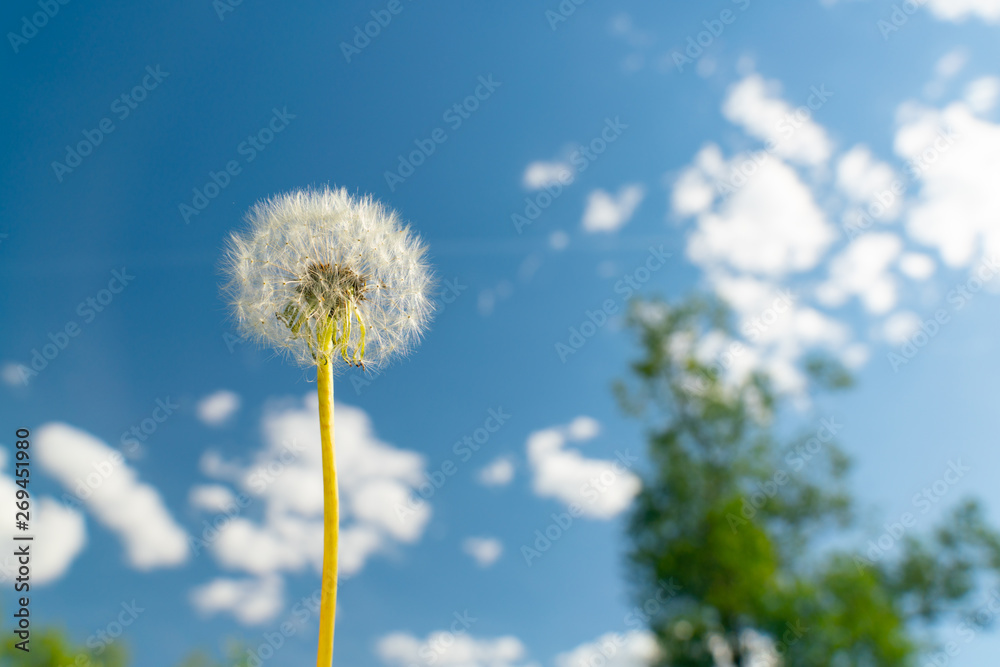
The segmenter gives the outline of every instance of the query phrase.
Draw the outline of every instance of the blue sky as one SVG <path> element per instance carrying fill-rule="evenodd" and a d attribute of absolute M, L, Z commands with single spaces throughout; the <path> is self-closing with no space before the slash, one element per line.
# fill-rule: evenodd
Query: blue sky
<path fill-rule="evenodd" d="M 4 166 L 0 226 L 2 416 L 6 483 L 15 428 L 42 433 L 33 480 L 47 555 L 35 571 L 49 578 L 32 599 L 38 623 L 62 623 L 79 642 L 109 628 L 126 602 L 144 609 L 122 635 L 141 665 L 170 666 L 192 647 L 216 648 L 229 636 L 260 646 L 319 585 L 308 551 L 316 516 L 303 523 L 302 550 L 270 554 L 260 543 L 281 534 L 296 485 L 271 484 L 238 516 L 245 528 L 195 555 L 185 543 L 278 450 L 268 426 L 297 428 L 314 386 L 308 373 L 236 339 L 218 290 L 221 244 L 255 200 L 293 188 L 330 184 L 373 195 L 399 211 L 428 242 L 438 274 L 453 285 L 427 338 L 412 357 L 364 383 L 342 374 L 335 384 L 345 441 L 403 471 L 371 480 L 410 489 L 451 459 L 458 469 L 407 524 L 387 516 L 356 517 L 355 567 L 342 586 L 336 660 L 353 665 L 399 665 L 465 611 L 476 619 L 462 639 L 484 665 L 570 665 L 603 634 L 622 634 L 621 666 L 642 655 L 644 638 L 629 623 L 622 517 L 642 460 L 624 474 L 530 567 L 520 552 L 579 492 L 578 475 L 642 448 L 642 426 L 621 417 L 609 389 L 635 351 L 620 318 L 630 279 L 646 294 L 680 297 L 696 289 L 715 291 L 734 303 L 741 327 L 762 321 L 731 369 L 768 368 L 796 395 L 795 362 L 814 348 L 837 354 L 855 369 L 860 386 L 843 396 L 815 400 L 798 393 L 804 431 L 831 414 L 845 424 L 840 440 L 857 459 L 854 488 L 872 507 L 872 538 L 960 459 L 971 468 L 940 500 L 979 494 L 994 515 L 1000 494 L 987 471 L 999 464 L 994 431 L 996 284 L 969 282 L 1000 247 L 995 180 L 999 142 L 996 0 L 930 0 L 909 12 L 886 1 L 481 3 L 370 2 L 335 8 L 325 3 L 197 2 L 160 7 L 120 2 L 17 2 L 3 6 L 3 72 L 10 95 L 2 109 Z M 151 432 L 79 508 L 59 503 L 144 422 Z M 271 665 L 311 660 L 316 636 L 314 617 L 287 638 Z M 484 425 L 492 409 L 511 416 L 466 462 L 452 446 Z M 1000 643 L 979 636 L 951 664 L 983 665 Z M 605 308 L 611 315 L 573 354 L 562 349 L 593 313 Z M 66 343 L 35 376 L 21 372 L 52 341 Z M 943 310 L 935 335 L 920 337 L 921 324 Z M 355 36 L 378 17 L 383 23 L 367 43 Z M 702 352 L 720 359 L 731 342 L 715 342 Z"/>

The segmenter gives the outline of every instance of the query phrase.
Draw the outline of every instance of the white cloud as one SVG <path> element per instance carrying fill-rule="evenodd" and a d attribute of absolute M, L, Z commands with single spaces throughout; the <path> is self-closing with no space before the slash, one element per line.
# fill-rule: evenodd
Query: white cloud
<path fill-rule="evenodd" d="M 490 538 L 471 537 L 464 540 L 462 544 L 462 550 L 473 558 L 479 566 L 485 568 L 490 566 L 496 562 L 502 554 L 503 548 L 502 544 L 498 539 Z"/>
<path fill-rule="evenodd" d="M 719 295 L 734 308 L 738 317 L 737 327 L 744 337 L 739 348 L 733 348 L 729 339 L 714 340 L 714 349 L 708 349 L 709 337 L 700 341 L 698 352 L 700 357 L 707 362 L 717 361 L 727 369 L 728 377 L 735 381 L 745 380 L 752 371 L 763 370 L 769 371 L 781 391 L 798 392 L 806 387 L 806 378 L 797 368 L 798 360 L 812 348 L 822 348 L 832 352 L 846 354 L 848 349 L 850 334 L 844 325 L 807 304 L 803 298 L 779 287 L 776 283 L 747 276 L 730 276 L 723 273 L 710 275 L 709 281 Z"/>
<path fill-rule="evenodd" d="M 271 519 L 263 527 L 246 518 L 238 517 L 225 524 L 212 546 L 216 559 L 226 568 L 235 569 L 259 575 L 263 575 L 284 570 L 299 571 L 312 562 L 317 571 L 321 569 L 323 528 L 321 521 L 308 521 L 295 517 L 276 525 Z"/>
<path fill-rule="evenodd" d="M 859 144 L 841 156 L 836 169 L 836 181 L 838 186 L 853 203 L 869 203 L 875 200 L 878 195 L 887 192 L 896 178 L 896 174 L 890 166 L 883 162 L 876 160 L 867 146 Z M 894 197 L 887 210 L 879 217 L 889 222 L 898 215 L 900 208 L 900 200 Z"/>
<path fill-rule="evenodd" d="M 993 76 L 987 76 L 975 80 L 966 87 L 964 99 L 971 109 L 978 114 L 984 114 L 990 112 L 995 108 L 997 101 L 1000 96 L 1000 78 Z"/>
<path fill-rule="evenodd" d="M 655 41 L 655 34 L 638 28 L 630 15 L 626 13 L 621 13 L 612 18 L 610 25 L 612 33 L 620 37 L 632 48 L 639 48 L 651 46 Z"/>
<path fill-rule="evenodd" d="M 914 241 L 936 248 L 947 265 L 957 267 L 971 264 L 980 253 L 1000 254 L 1000 227 L 997 223 L 996 211 L 1000 210 L 1000 190 L 995 183 L 995 175 L 1000 172 L 1000 126 L 976 117 L 966 103 L 956 102 L 941 110 L 904 106 L 901 112 L 902 121 L 895 138 L 895 150 L 911 162 L 921 185 L 919 195 L 912 204 L 905 227 Z"/>
<path fill-rule="evenodd" d="M 24 384 L 19 364 L 12 362 L 5 362 L 0 373 L 0 377 L 6 385 L 14 387 Z"/>
<path fill-rule="evenodd" d="M 32 551 L 32 583 L 45 585 L 61 578 L 84 548 L 87 540 L 84 516 L 80 512 L 59 502 L 50 496 L 37 496 L 29 485 L 28 491 L 32 494 L 33 502 L 29 524 L 31 528 L 30 534 L 34 537 Z M 23 489 L 15 483 L 15 478 L 6 474 L 8 456 L 6 450 L 0 450 L 0 507 L 15 508 L 16 492 Z M 18 564 L 10 548 L 0 560 L 0 581 L 5 582 L 17 576 Z M 0 533 L 0 539 L 6 545 L 10 545 L 14 536 L 23 534 L 9 521 L 3 523 Z"/>
<path fill-rule="evenodd" d="M 373 527 L 365 525 L 355 525 L 346 529 L 342 529 L 340 534 L 339 571 L 346 574 L 360 572 L 369 558 L 385 548 L 387 542 L 383 534 Z"/>
<path fill-rule="evenodd" d="M 1000 0 L 917 0 L 916 4 L 920 5 L 925 2 L 932 15 L 937 19 L 955 22 L 960 22 L 970 18 L 978 18 L 987 22 L 995 22 L 1000 21 Z M 892 26 L 897 13 L 906 19 L 908 15 L 903 8 L 893 5 L 892 13 L 884 20 Z M 846 0 L 820 0 L 822 5 L 831 6 Z"/>
<path fill-rule="evenodd" d="M 210 549 L 222 566 L 263 577 L 311 568 L 318 573 L 322 570 L 323 512 L 322 460 L 316 396 L 310 395 L 303 401 L 276 401 L 266 408 L 262 421 L 264 444 L 247 466 L 226 462 L 213 452 L 205 455 L 201 469 L 214 478 L 231 482 L 262 508 L 260 522 L 241 514 L 222 526 Z M 398 449 L 378 440 L 367 415 L 358 408 L 338 403 L 335 407 L 336 451 L 341 505 L 340 574 L 345 577 L 359 572 L 370 557 L 395 545 L 418 541 L 432 513 L 429 504 L 415 501 L 414 488 L 424 481 L 425 465 L 423 457 L 414 452 Z M 193 491 L 206 504 L 222 498 L 215 492 Z M 399 513 L 400 507 L 412 507 L 404 517 Z"/>
<path fill-rule="evenodd" d="M 963 21 L 969 18 L 978 18 L 988 22 L 995 22 L 1000 21 L 1000 0 L 927 0 L 927 6 L 937 18 L 955 22 Z"/>
<path fill-rule="evenodd" d="M 573 440 L 581 441 L 592 439 L 600 433 L 600 423 L 596 420 L 587 416 L 578 416 L 566 427 L 569 437 Z"/>
<path fill-rule="evenodd" d="M 84 518 L 81 513 L 63 505 L 54 499 L 47 496 L 43 496 L 37 500 L 34 525 L 34 542 L 36 549 L 32 558 L 32 573 L 34 581 L 41 585 L 57 580 L 66 572 L 74 559 L 82 550 L 86 543 L 86 531 Z M 0 490 L 0 497 L 6 495 Z M 4 506 L 14 506 L 12 502 Z"/>
<path fill-rule="evenodd" d="M 812 120 L 810 108 L 804 107 L 794 108 L 777 95 L 778 84 L 773 81 L 767 82 L 758 74 L 750 74 L 731 88 L 722 108 L 723 113 L 729 121 L 744 128 L 748 134 L 772 146 L 776 155 L 799 164 L 814 166 L 827 162 L 832 152 L 832 143 L 824 129 Z M 814 97 L 814 105 L 820 103 L 820 97 Z"/>
<path fill-rule="evenodd" d="M 968 61 L 968 54 L 963 48 L 957 48 L 948 52 L 939 58 L 934 68 L 934 78 L 925 85 L 924 90 L 925 96 L 931 99 L 938 99 L 947 89 L 948 83 L 964 68 Z"/>
<path fill-rule="evenodd" d="M 834 146 L 825 129 L 814 121 L 812 112 L 834 93 L 818 85 L 809 91 L 806 105 L 796 109 L 779 97 L 779 83 L 766 81 L 753 71 L 752 61 L 741 64 L 743 79 L 730 88 L 721 107 L 726 118 L 741 127 L 747 135 L 766 143 L 763 150 L 740 152 L 727 159 L 716 143 L 706 143 L 675 179 L 672 190 L 673 214 L 696 219 L 687 239 L 686 256 L 703 270 L 708 284 L 735 309 L 743 339 L 737 347 L 732 339 L 702 340 L 697 353 L 725 366 L 729 380 L 740 381 L 753 371 L 766 370 L 781 390 L 799 394 L 807 385 L 799 366 L 802 357 L 817 346 L 856 362 L 867 354 L 865 348 L 851 341 L 851 329 L 808 303 L 815 296 L 809 283 L 795 277 L 802 294 L 791 296 L 787 289 L 792 276 L 816 270 L 841 237 L 824 208 L 839 199 L 824 191 L 821 207 L 815 186 L 828 183 L 825 174 Z M 841 157 L 835 166 L 835 184 L 851 203 L 861 203 L 891 184 L 896 174 L 884 163 L 874 158 L 867 146 L 857 145 Z M 809 183 L 804 179 L 800 167 L 811 168 Z"/>
<path fill-rule="evenodd" d="M 758 317 L 761 312 L 770 307 L 781 295 L 778 285 L 770 280 L 757 278 L 749 275 L 732 276 L 723 272 L 718 272 L 710 275 L 709 279 L 713 286 L 722 298 L 744 318 Z M 745 322 L 740 321 L 740 330 Z"/>
<path fill-rule="evenodd" d="M 179 565 L 188 559 L 187 535 L 174 520 L 156 488 L 140 481 L 137 474 L 124 460 L 122 454 L 88 433 L 62 423 L 48 423 L 38 430 L 35 443 L 37 460 L 41 468 L 56 479 L 70 492 L 82 498 L 84 507 L 104 526 L 118 535 L 124 545 L 128 562 L 132 567 L 142 570 Z"/>
<path fill-rule="evenodd" d="M 879 201 L 882 222 L 890 223 L 908 209 L 895 184 L 904 178 L 863 144 L 856 144 L 831 164 L 834 179 L 826 177 L 826 168 L 834 146 L 826 131 L 802 108 L 796 120 L 793 109 L 778 96 L 778 84 L 767 82 L 749 68 L 744 79 L 732 87 L 722 105 L 724 114 L 750 136 L 772 144 L 764 150 L 738 153 L 727 159 L 715 143 L 706 143 L 673 184 L 672 207 L 676 216 L 696 219 L 687 239 L 686 256 L 703 269 L 707 283 L 735 309 L 743 339 L 733 354 L 734 341 L 724 337 L 708 346 L 705 339 L 697 352 L 707 354 L 710 362 L 724 362 L 729 377 L 737 382 L 758 369 L 769 373 L 780 390 L 800 395 L 808 385 L 800 367 L 803 357 L 818 348 L 834 354 L 853 369 L 864 363 L 870 354 L 868 345 L 854 339 L 852 328 L 817 306 L 838 307 L 856 296 L 873 315 L 888 314 L 904 295 L 901 276 L 930 276 L 934 270 L 933 261 L 925 255 L 906 251 L 910 239 L 866 231 L 830 258 L 842 236 L 830 220 Z M 941 62 L 939 76 L 952 74 L 962 64 L 955 54 Z M 774 301 L 793 283 L 797 292 L 788 304 Z M 827 279 L 818 285 L 804 272 L 826 271 Z M 915 112 L 901 113 L 901 123 L 914 119 Z M 807 180 L 801 167 L 815 167 Z M 876 327 L 867 329 L 881 340 Z M 894 201 L 884 202 L 886 191 Z"/>
<path fill-rule="evenodd" d="M 645 667 L 657 660 L 660 654 L 655 636 L 648 631 L 631 631 L 625 634 L 611 633 L 603 635 L 592 642 L 585 643 L 572 650 L 558 655 L 555 660 L 556 667 L 577 667 L 587 665 L 602 665 L 602 667 Z"/>
<path fill-rule="evenodd" d="M 213 450 L 209 450 L 202 455 L 199 461 L 199 470 L 205 475 L 215 479 L 235 482 L 242 478 L 243 471 L 242 467 L 235 463 L 227 461 L 217 452 Z"/>
<path fill-rule="evenodd" d="M 218 426 L 224 423 L 239 409 L 241 402 L 240 397 L 232 391 L 220 390 L 201 399 L 198 403 L 196 409 L 198 418 L 204 423 L 211 426 Z"/>
<path fill-rule="evenodd" d="M 869 346 L 863 343 L 854 343 L 846 348 L 842 354 L 841 359 L 848 369 L 855 370 L 861 368 L 870 359 L 870 350 Z"/>
<path fill-rule="evenodd" d="M 629 469 L 630 463 L 624 454 L 619 460 L 587 459 L 578 450 L 565 447 L 570 440 L 588 440 L 597 435 L 596 421 L 582 416 L 566 427 L 554 427 L 530 433 L 526 445 L 528 458 L 532 471 L 534 492 L 543 497 L 552 497 L 568 505 L 577 505 L 584 516 L 600 519 L 610 519 L 625 510 L 640 488 L 640 481 Z"/>
<path fill-rule="evenodd" d="M 875 314 L 883 314 L 895 307 L 898 296 L 898 282 L 888 270 L 901 252 L 902 243 L 898 235 L 887 233 L 868 233 L 859 237 L 830 262 L 830 279 L 819 288 L 817 295 L 821 302 L 830 307 L 840 306 L 851 296 L 858 296 L 867 310 Z"/>
<path fill-rule="evenodd" d="M 716 192 L 700 170 L 693 168 L 688 168 L 678 178 L 672 191 L 672 207 L 675 213 L 682 216 L 688 216 L 703 212 L 709 209 L 715 198 Z"/>
<path fill-rule="evenodd" d="M 728 354 L 729 374 L 738 378 L 753 370 L 769 371 L 780 389 L 798 394 L 806 385 L 798 367 L 803 356 L 818 346 L 834 353 L 849 367 L 858 368 L 872 355 L 871 345 L 902 340 L 914 325 L 911 312 L 897 310 L 928 292 L 913 284 L 933 278 L 939 261 L 951 268 L 968 267 L 981 258 L 1000 257 L 1000 228 L 994 212 L 1000 209 L 1000 191 L 992 181 L 1000 169 L 1000 125 L 985 118 L 1000 98 L 1000 77 L 983 77 L 966 86 L 964 97 L 940 109 L 909 101 L 898 106 L 893 150 L 906 162 L 897 172 L 862 143 L 854 145 L 833 164 L 833 182 L 827 176 L 827 132 L 817 125 L 802 136 L 814 138 L 793 148 L 792 142 L 726 158 L 717 144 L 707 142 L 673 180 L 672 209 L 675 216 L 695 218 L 687 239 L 686 256 L 704 271 L 705 282 L 735 308 L 743 334 L 749 326 L 754 336 L 734 355 Z M 770 84 L 754 73 L 751 62 L 722 104 L 725 115 L 753 138 L 776 142 L 775 126 L 789 110 Z M 865 207 L 894 233 L 869 231 L 866 224 L 843 245 L 842 236 L 830 222 Z M 941 95 L 966 64 L 966 51 L 957 48 L 938 61 L 932 83 Z M 858 328 L 868 340 L 856 340 L 852 328 L 824 310 L 840 307 L 856 296 L 873 321 Z M 768 309 L 768 299 L 795 280 L 796 302 L 762 328 L 755 324 Z M 734 341 L 705 339 L 699 349 L 722 359 Z M 813 279 L 818 268 L 827 278 L 817 284 Z"/>
<path fill-rule="evenodd" d="M 477 475 L 477 478 L 480 483 L 487 486 L 503 486 L 509 483 L 513 480 L 515 473 L 515 467 L 513 462 L 507 457 L 500 457 L 495 460 L 480 470 Z"/>
<path fill-rule="evenodd" d="M 712 206 L 717 194 L 712 182 L 724 180 L 727 165 L 718 146 L 714 144 L 705 144 L 696 156 L 693 163 L 680 174 L 672 190 L 672 208 L 677 215 L 689 216 L 705 212 Z"/>
<path fill-rule="evenodd" d="M 569 243 L 569 236 L 565 231 L 557 230 L 551 233 L 549 237 L 549 245 L 555 250 L 560 251 L 565 249 Z"/>
<path fill-rule="evenodd" d="M 467 634 L 454 634 L 448 631 L 439 631 L 429 635 L 423 640 L 407 633 L 392 633 L 381 638 L 376 645 L 376 653 L 384 664 L 404 667 L 432 662 L 443 667 L 522 667 L 526 651 L 520 640 L 512 636 L 506 636 L 494 639 L 479 639 Z"/>
<path fill-rule="evenodd" d="M 623 186 L 615 197 L 603 190 L 597 189 L 589 194 L 582 222 L 583 228 L 589 232 L 612 232 L 617 230 L 630 220 L 638 206 L 644 198 L 645 192 L 644 186 L 637 184 Z"/>
<path fill-rule="evenodd" d="M 528 165 L 522 177 L 523 186 L 530 190 L 537 190 L 557 184 L 566 185 L 572 182 L 575 176 L 575 172 L 569 164 L 562 162 L 554 162 L 536 161 Z"/>
<path fill-rule="evenodd" d="M 916 280 L 925 280 L 931 277 L 936 269 L 936 265 L 933 259 L 929 256 L 925 254 L 912 252 L 903 254 L 900 258 L 899 263 L 900 271 L 909 278 Z"/>
<path fill-rule="evenodd" d="M 210 615 L 222 612 L 229 612 L 244 625 L 259 625 L 274 619 L 282 609 L 284 585 L 281 577 L 271 576 L 258 579 L 235 579 L 217 578 L 191 592 L 191 603 L 201 614 Z"/>
<path fill-rule="evenodd" d="M 941 57 L 935 65 L 935 75 L 944 79 L 951 79 L 956 75 L 964 68 L 968 61 L 968 54 L 964 49 L 958 48 L 948 52 Z"/>
<path fill-rule="evenodd" d="M 738 328 L 744 335 L 745 348 L 728 360 L 737 377 L 743 377 L 757 366 L 770 364 L 791 365 L 808 347 L 815 346 L 839 349 L 848 341 L 848 333 L 844 326 L 807 304 L 798 296 L 771 283 L 747 277 L 731 277 L 720 274 L 712 277 L 711 282 L 720 296 L 735 309 L 738 319 Z M 729 344 L 729 340 L 719 341 L 713 356 L 721 358 Z"/>
<path fill-rule="evenodd" d="M 208 512 L 220 513 L 236 506 L 236 496 L 229 488 L 221 485 L 211 484 L 213 485 L 200 485 L 192 488 L 189 494 L 189 502 L 194 508 Z"/>
<path fill-rule="evenodd" d="M 727 266 L 740 271 L 775 276 L 813 269 L 837 235 L 815 201 L 812 193 L 793 169 L 779 160 L 772 158 L 761 163 L 754 175 L 713 211 L 708 210 L 698 215 L 696 228 L 689 238 L 687 254 L 690 259 L 706 268 L 719 265 Z"/>
<path fill-rule="evenodd" d="M 921 322 L 920 318 L 914 313 L 907 311 L 902 311 L 893 314 L 887 318 L 883 325 L 882 333 L 886 341 L 893 345 L 899 345 L 907 341 L 911 335 L 919 329 Z"/>

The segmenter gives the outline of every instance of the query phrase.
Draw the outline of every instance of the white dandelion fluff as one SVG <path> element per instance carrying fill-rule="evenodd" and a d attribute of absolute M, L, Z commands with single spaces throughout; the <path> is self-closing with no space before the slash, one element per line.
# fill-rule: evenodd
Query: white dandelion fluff
<path fill-rule="evenodd" d="M 370 197 L 353 197 L 344 189 L 299 189 L 258 203 L 247 214 L 248 229 L 231 235 L 224 260 L 227 292 L 238 324 L 245 336 L 289 354 L 303 366 L 314 366 L 324 359 L 340 358 L 349 365 L 383 364 L 395 356 L 406 355 L 429 325 L 435 307 L 430 295 L 434 281 L 426 257 L 426 245 L 395 213 Z"/>

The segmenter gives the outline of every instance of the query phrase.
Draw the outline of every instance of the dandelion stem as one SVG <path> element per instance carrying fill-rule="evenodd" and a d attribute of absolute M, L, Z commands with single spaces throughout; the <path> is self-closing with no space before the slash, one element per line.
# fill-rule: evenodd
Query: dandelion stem
<path fill-rule="evenodd" d="M 322 451 L 322 460 L 324 499 L 324 540 L 319 639 L 317 667 L 330 667 L 332 662 L 336 609 L 338 566 L 339 506 L 335 458 L 334 435 L 333 373 L 331 354 L 322 354 L 317 367 L 317 383 Z M 329 351 L 333 327 L 325 337 L 324 346 Z"/>

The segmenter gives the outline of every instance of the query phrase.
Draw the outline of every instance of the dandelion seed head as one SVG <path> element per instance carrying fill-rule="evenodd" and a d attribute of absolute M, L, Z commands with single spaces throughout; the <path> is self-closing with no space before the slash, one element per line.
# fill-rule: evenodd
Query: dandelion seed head
<path fill-rule="evenodd" d="M 379 365 L 410 352 L 428 326 L 435 308 L 431 296 L 434 282 L 423 241 L 390 209 L 369 197 L 350 196 L 345 189 L 301 189 L 258 202 L 247 214 L 247 229 L 231 234 L 223 261 L 225 288 L 237 324 L 244 336 L 288 354 L 303 366 L 313 366 L 327 358 L 358 366 Z"/>

